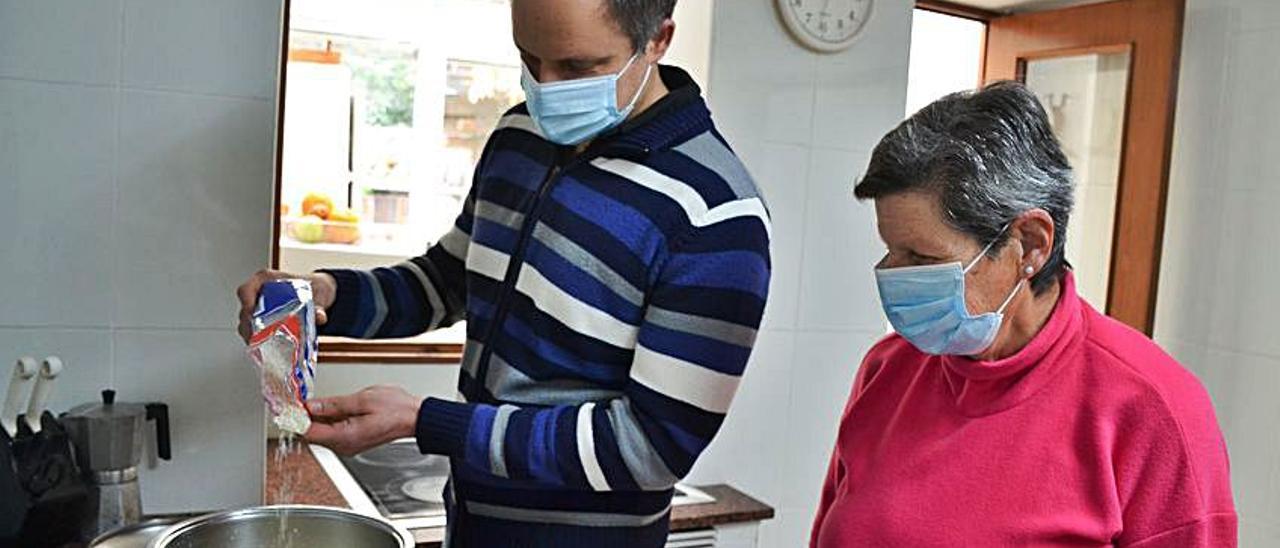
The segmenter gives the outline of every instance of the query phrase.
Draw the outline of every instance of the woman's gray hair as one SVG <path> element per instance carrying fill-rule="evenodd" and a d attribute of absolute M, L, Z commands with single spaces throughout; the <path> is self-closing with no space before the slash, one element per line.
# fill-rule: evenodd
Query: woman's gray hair
<path fill-rule="evenodd" d="M 659 31 L 663 22 L 672 17 L 677 0 L 605 0 L 609 13 L 630 40 L 632 44 L 634 51 L 638 52 L 644 49 L 646 45 Z"/>
<path fill-rule="evenodd" d="M 1021 213 L 1037 208 L 1045 210 L 1054 221 L 1054 242 L 1047 261 L 1032 280 L 1032 289 L 1038 294 L 1062 277 L 1068 265 L 1065 258 L 1066 230 L 1073 203 L 1074 187 L 1071 168 L 1037 97 L 1023 85 L 1015 82 L 997 82 L 979 90 L 954 93 L 930 104 L 889 132 L 874 149 L 866 174 L 853 190 L 857 199 L 871 199 L 907 191 L 924 191 L 936 194 L 948 224 L 969 235 L 982 245 L 996 240 L 988 255 L 994 256 L 1009 239 L 1003 228 Z"/>

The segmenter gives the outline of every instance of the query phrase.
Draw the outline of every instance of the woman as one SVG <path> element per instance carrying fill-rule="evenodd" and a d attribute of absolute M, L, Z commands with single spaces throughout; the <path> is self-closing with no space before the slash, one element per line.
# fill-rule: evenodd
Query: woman
<path fill-rule="evenodd" d="M 1073 191 L 1070 167 L 1035 96 L 1018 83 L 999 83 L 976 92 L 953 94 L 930 105 L 889 133 L 877 146 L 855 196 L 874 200 L 879 231 L 889 251 L 875 269 L 882 305 L 896 332 L 871 348 L 861 365 L 840 428 L 810 543 L 816 547 L 1039 546 L 1231 547 L 1236 545 L 1236 519 L 1229 481 L 1227 453 L 1210 401 L 1199 382 L 1145 336 L 1099 313 L 1079 297 L 1063 250 Z"/>

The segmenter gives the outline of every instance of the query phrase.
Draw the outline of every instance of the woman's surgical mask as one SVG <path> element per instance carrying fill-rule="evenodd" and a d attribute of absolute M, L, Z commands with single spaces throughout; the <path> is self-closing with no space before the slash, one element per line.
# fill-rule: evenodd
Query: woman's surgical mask
<path fill-rule="evenodd" d="M 1020 276 L 1018 283 L 997 310 L 975 316 L 968 313 L 965 296 L 965 276 L 999 239 L 990 242 L 967 266 L 957 262 L 944 264 L 875 269 L 875 273 L 883 309 L 894 330 L 923 352 L 935 355 L 976 355 L 990 347 L 999 331 L 1004 311 L 1022 286 L 1025 278 Z"/>
<path fill-rule="evenodd" d="M 561 145 L 575 145 L 585 142 L 618 125 L 630 115 L 649 80 L 653 66 L 649 65 L 646 69 L 644 80 L 627 106 L 620 109 L 617 103 L 617 82 L 639 57 L 637 52 L 617 74 L 548 83 L 538 83 L 526 65 L 523 69 L 522 86 L 526 95 L 528 109 L 536 125 L 548 140 Z"/>

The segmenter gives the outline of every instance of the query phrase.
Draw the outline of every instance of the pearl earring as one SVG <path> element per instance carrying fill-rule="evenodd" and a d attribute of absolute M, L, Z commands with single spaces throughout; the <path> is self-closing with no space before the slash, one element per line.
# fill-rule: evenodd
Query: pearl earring
<path fill-rule="evenodd" d="M 1034 271 L 1034 267 L 1030 265 L 1027 265 L 1024 270 L 1027 275 L 1031 275 Z"/>

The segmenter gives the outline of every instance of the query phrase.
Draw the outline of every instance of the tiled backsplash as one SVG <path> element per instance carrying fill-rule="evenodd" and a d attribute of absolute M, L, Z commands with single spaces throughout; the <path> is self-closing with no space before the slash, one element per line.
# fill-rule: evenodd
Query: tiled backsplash
<path fill-rule="evenodd" d="M 97 398 L 100 388 L 116 387 L 121 401 L 164 400 L 171 405 L 174 459 L 142 471 L 144 507 L 153 512 L 207 509 L 256 503 L 261 499 L 263 418 L 255 380 L 234 330 L 236 308 L 233 290 L 249 273 L 267 264 L 269 254 L 275 117 L 274 96 L 279 53 L 281 2 L 253 0 L 94 0 L 0 0 L 0 183 L 5 188 L 0 213 L 5 222 L 0 278 L 8 289 L 0 295 L 0 365 L 24 354 L 63 356 L 67 367 L 53 391 L 53 411 Z"/>

